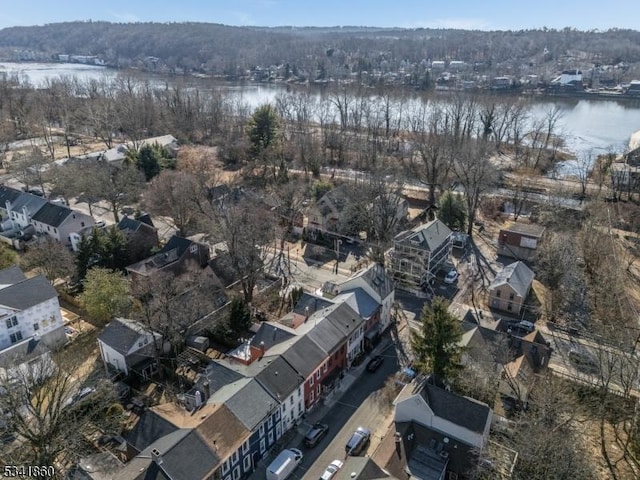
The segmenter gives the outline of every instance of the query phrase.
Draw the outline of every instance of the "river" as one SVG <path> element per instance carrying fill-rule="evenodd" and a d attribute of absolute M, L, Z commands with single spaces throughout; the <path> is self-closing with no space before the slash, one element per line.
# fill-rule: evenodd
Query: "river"
<path fill-rule="evenodd" d="M 533 102 L 531 113 L 533 118 L 544 118 L 547 112 L 556 107 L 562 112 L 558 122 L 558 130 L 566 137 L 566 150 L 576 154 L 586 153 L 592 150 L 595 155 L 610 148 L 620 152 L 627 147 L 631 133 L 640 130 L 640 102 L 574 99 L 538 99 Z M 69 76 L 75 76 L 82 80 L 115 78 L 120 71 L 91 65 L 56 63 L 23 63 L 1 62 L 0 73 L 5 72 L 18 75 L 37 87 L 43 85 L 47 79 Z M 287 88 L 285 85 L 249 84 L 236 85 L 228 83 L 215 83 L 216 87 L 230 94 L 233 100 L 238 101 L 252 108 L 264 103 L 273 102 L 277 96 Z M 141 74 L 146 79 L 162 84 L 175 81 L 173 78 Z M 193 78 L 193 85 L 198 85 L 211 89 L 211 82 Z"/>

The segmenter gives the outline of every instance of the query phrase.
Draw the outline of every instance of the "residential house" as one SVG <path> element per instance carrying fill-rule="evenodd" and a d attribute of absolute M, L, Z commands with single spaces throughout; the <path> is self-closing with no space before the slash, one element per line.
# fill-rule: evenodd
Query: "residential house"
<path fill-rule="evenodd" d="M 135 219 L 125 215 L 120 221 L 117 226 L 118 230 L 124 235 L 127 243 L 127 250 L 129 253 L 129 261 L 132 263 L 138 262 L 143 259 L 148 258 L 152 250 L 157 247 L 159 243 L 157 230 L 153 224 L 149 215 L 145 214 Z"/>
<path fill-rule="evenodd" d="M 61 315 L 57 292 L 43 275 L 27 278 L 18 266 L 14 266 L 0 271 L 0 351 L 27 339 L 38 337 L 50 348 L 57 348 L 66 342 L 63 320 Z"/>
<path fill-rule="evenodd" d="M 507 397 L 513 399 L 520 405 L 526 405 L 530 391 L 535 384 L 538 376 L 546 370 L 551 353 L 550 346 L 539 332 L 535 331 L 521 337 L 508 330 L 502 331 L 463 321 L 462 326 L 464 333 L 459 345 L 464 346 L 463 363 L 482 364 L 488 371 L 493 370 L 499 374 L 500 378 L 499 393 L 501 398 Z"/>
<path fill-rule="evenodd" d="M 40 337 L 32 337 L 14 344 L 0 351 L 0 381 L 5 385 L 17 376 L 24 378 L 31 378 L 35 381 L 41 380 L 48 375 L 52 366 L 51 351 Z"/>
<path fill-rule="evenodd" d="M 521 312 L 531 288 L 535 276 L 534 272 L 521 261 L 517 261 L 503 268 L 495 277 L 489 288 L 489 305 L 493 308 L 517 315 Z"/>
<path fill-rule="evenodd" d="M 329 377 L 330 372 L 339 371 L 345 366 L 346 348 L 344 344 L 331 355 L 325 351 L 313 340 L 309 336 L 305 335 L 283 352 L 282 356 L 304 379 L 303 390 L 305 409 L 306 410 L 314 406 L 328 387 L 325 381 L 324 390 L 322 382 L 329 379 L 334 380 L 334 377 Z"/>
<path fill-rule="evenodd" d="M 347 185 L 342 185 L 331 190 L 323 195 L 308 212 L 308 221 L 307 225 L 310 230 L 324 232 L 339 233 L 344 213 L 348 203 L 347 189 Z"/>
<path fill-rule="evenodd" d="M 519 222 L 514 222 L 506 225 L 499 231 L 497 254 L 513 258 L 517 260 L 531 261 L 535 257 L 538 244 L 544 232 L 544 227 L 532 224 L 527 224 Z"/>
<path fill-rule="evenodd" d="M 39 196 L 18 190 L 5 186 L 0 186 L 0 210 L 7 218 L 3 223 L 3 230 L 22 230 L 32 224 L 32 218 L 44 205 L 48 204 L 47 200 Z"/>
<path fill-rule="evenodd" d="M 103 362 L 114 370 L 128 375 L 134 373 L 145 379 L 151 378 L 158 368 L 156 361 L 156 349 L 162 349 L 162 336 L 156 332 L 152 332 L 140 323 L 136 321 L 123 318 L 114 318 L 104 329 L 98 338 L 98 344 Z"/>
<path fill-rule="evenodd" d="M 435 385 L 428 378 L 416 380 L 405 386 L 394 402 L 395 408 L 395 429 L 398 434 L 398 455 L 392 455 L 384 469 L 401 478 L 405 478 L 407 474 L 412 478 L 441 480 L 447 478 L 463 478 L 474 465 L 478 454 L 482 452 L 488 441 L 493 413 L 488 405 L 469 398 L 457 395 Z"/>
<path fill-rule="evenodd" d="M 75 210 L 70 209 L 69 207 L 48 202 L 39 209 L 33 216 L 31 222 L 37 233 L 44 235 L 76 251 L 82 237 L 81 231 L 93 226 L 95 223 L 94 219 L 90 216 Z"/>
<path fill-rule="evenodd" d="M 393 278 L 398 288 L 418 293 L 435 278 L 436 274 L 448 263 L 452 251 L 453 233 L 442 221 L 436 219 L 428 223 L 400 233 L 394 239 L 394 244 L 388 255 L 387 267 Z"/>
<path fill-rule="evenodd" d="M 241 377 L 233 382 L 233 377 L 225 376 L 228 383 L 218 381 L 216 376 L 212 375 L 211 397 L 199 407 L 196 414 L 173 403 L 158 405 L 145 412 L 131 433 L 127 435 L 127 441 L 136 445 L 137 455 L 113 478 L 117 480 L 136 479 L 217 480 L 243 480 L 255 471 L 257 463 L 275 443 L 281 434 L 280 410 L 274 398 L 255 380 Z"/>
<path fill-rule="evenodd" d="M 304 292 L 299 299 L 292 312 L 291 321 L 286 323 L 294 329 L 306 322 L 313 314 L 334 304 L 334 302 L 329 299 L 314 295 Z"/>
<path fill-rule="evenodd" d="M 356 309 L 367 321 L 366 330 L 369 335 L 374 335 L 377 327 L 377 334 L 384 332 L 392 322 L 392 308 L 395 296 L 395 285 L 391 273 L 378 263 L 374 263 L 366 268 L 355 273 L 348 279 L 338 284 L 328 283 L 323 286 L 323 291 L 331 295 L 354 293 L 358 305 Z M 377 311 L 372 309 L 372 299 L 378 306 Z"/>
<path fill-rule="evenodd" d="M 133 282 L 135 282 L 145 278 L 149 278 L 162 272 L 170 272 L 177 276 L 184 272 L 191 263 L 197 265 L 201 268 L 204 268 L 209 260 L 209 248 L 207 245 L 174 235 L 170 239 L 158 253 L 146 259 L 126 267 L 127 271 L 131 277 Z"/>

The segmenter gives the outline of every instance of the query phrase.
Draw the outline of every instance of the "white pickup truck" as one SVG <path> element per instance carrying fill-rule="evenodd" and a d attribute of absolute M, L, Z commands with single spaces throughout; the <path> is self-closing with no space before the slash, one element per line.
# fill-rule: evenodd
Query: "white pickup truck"
<path fill-rule="evenodd" d="M 267 468 L 266 475 L 266 480 L 284 480 L 290 476 L 290 475 L 302 461 L 303 455 L 301 451 L 295 448 L 291 448 L 282 451 Z"/>

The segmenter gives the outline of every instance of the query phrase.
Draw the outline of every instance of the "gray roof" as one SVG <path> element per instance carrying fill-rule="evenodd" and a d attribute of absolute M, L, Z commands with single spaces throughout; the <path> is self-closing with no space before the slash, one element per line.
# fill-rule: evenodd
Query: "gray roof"
<path fill-rule="evenodd" d="M 352 333 L 364 323 L 364 319 L 346 302 L 341 302 L 336 307 L 331 309 L 322 323 L 329 322 L 337 329 L 343 333 L 344 338 L 348 338 Z"/>
<path fill-rule="evenodd" d="M 301 296 L 298 301 L 294 307 L 293 312 L 300 315 L 304 315 L 308 314 L 311 315 L 317 311 L 327 307 L 334 303 L 322 297 L 321 297 L 304 292 Z"/>
<path fill-rule="evenodd" d="M 139 220 L 126 216 L 124 216 L 117 225 L 117 228 L 121 231 L 126 234 L 132 234 L 136 232 L 140 229 L 146 229 L 152 232 L 156 231 L 155 227 Z"/>
<path fill-rule="evenodd" d="M 196 383 L 196 387 L 201 387 L 205 381 L 209 381 L 209 394 L 213 395 L 222 388 L 244 377 L 243 375 L 227 367 L 221 363 L 213 361 L 208 364 L 205 370 Z"/>
<path fill-rule="evenodd" d="M 0 289 L 2 285 L 11 285 L 22 281 L 26 279 L 26 277 L 21 269 L 16 265 L 0 270 Z"/>
<path fill-rule="evenodd" d="M 484 433 L 485 428 L 491 411 L 488 405 L 482 403 L 472 399 L 451 393 L 439 387 L 433 385 L 425 381 L 420 393 L 434 413 L 437 416 L 476 433 Z"/>
<path fill-rule="evenodd" d="M 374 314 L 380 305 L 376 300 L 372 298 L 369 294 L 361 288 L 355 288 L 353 289 L 343 290 L 340 295 L 336 296 L 334 300 L 337 304 L 343 300 L 348 301 L 353 298 L 356 308 L 357 313 L 364 318 L 369 318 Z"/>
<path fill-rule="evenodd" d="M 282 355 L 292 367 L 306 379 L 310 375 L 324 362 L 327 357 L 327 353 L 320 348 L 312 339 L 305 335 L 285 351 Z"/>
<path fill-rule="evenodd" d="M 272 394 L 276 398 L 280 401 L 284 401 L 291 393 L 295 391 L 304 380 L 284 358 L 278 356 L 259 373 L 255 377 L 258 382 Z"/>
<path fill-rule="evenodd" d="M 318 205 L 321 210 L 323 210 L 322 206 L 329 208 L 328 205 L 329 204 L 333 206 L 337 212 L 341 212 L 347 206 L 348 202 L 347 188 L 345 184 L 332 189 L 328 192 L 318 201 Z M 323 215 L 329 213 L 326 209 Z"/>
<path fill-rule="evenodd" d="M 134 447 L 138 452 L 142 451 L 161 438 L 169 434 L 178 430 L 178 428 L 151 410 L 145 410 L 131 431 L 126 434 L 125 438 L 130 445 Z"/>
<path fill-rule="evenodd" d="M 205 442 L 195 430 L 191 430 L 187 435 L 182 438 L 179 442 L 169 448 L 166 453 L 161 449 L 162 445 L 151 445 L 159 450 L 163 458 L 163 462 L 161 467 L 172 480 L 189 480 L 209 478 L 208 476 L 215 468 L 219 464 L 221 460 L 216 454 Z"/>
<path fill-rule="evenodd" d="M 538 238 L 540 238 L 544 232 L 545 228 L 543 226 L 532 224 L 527 224 L 516 222 L 501 228 L 502 231 L 507 231 L 521 234 L 522 235 Z"/>
<path fill-rule="evenodd" d="M 10 286 L 0 289 L 0 305 L 21 311 L 40 304 L 53 298 L 57 298 L 58 295 L 56 291 L 46 278 L 42 274 L 38 276 L 23 280 Z"/>
<path fill-rule="evenodd" d="M 266 418 L 279 404 L 254 378 L 227 400 L 224 403 L 244 425 L 248 430 L 253 431 L 257 426 L 263 422 Z"/>
<path fill-rule="evenodd" d="M 24 192 L 20 192 L 20 193 L 11 203 L 11 207 L 13 211 L 21 212 L 24 207 L 27 211 L 32 217 L 38 212 L 42 209 L 42 207 L 48 204 L 47 200 L 39 196 Z"/>
<path fill-rule="evenodd" d="M 8 369 L 37 358 L 51 352 L 50 350 L 44 343 L 41 338 L 36 338 L 32 337 L 28 339 L 15 344 L 0 351 L 0 368 Z"/>
<path fill-rule="evenodd" d="M 348 336 L 347 332 L 348 328 L 344 326 L 340 327 L 338 325 L 341 320 L 348 322 L 352 321 L 354 317 L 359 317 L 349 306 L 349 310 L 354 313 L 346 318 L 343 314 L 346 310 L 338 313 L 333 322 L 323 318 L 330 314 L 324 311 L 316 313 L 315 316 L 318 316 L 318 323 L 305 335 L 319 346 L 324 351 L 330 355 L 334 353 L 339 346 L 343 344 Z M 336 309 L 339 305 L 337 305 L 331 309 Z M 342 305 L 348 306 L 344 302 Z M 315 320 L 311 319 L 310 322 Z"/>
<path fill-rule="evenodd" d="M 20 195 L 22 192 L 16 189 L 2 185 L 0 185 L 0 208 L 5 209 L 6 207 L 6 202 L 9 201 L 12 205 Z"/>
<path fill-rule="evenodd" d="M 122 318 L 115 318 L 104 328 L 98 339 L 100 341 L 122 354 L 126 355 L 135 344 L 140 336 L 147 333 L 143 325 L 136 321 Z M 160 334 L 154 333 L 157 337 Z"/>
<path fill-rule="evenodd" d="M 39 209 L 37 213 L 32 216 L 32 220 L 54 227 L 58 227 L 70 216 L 75 212 L 68 207 L 51 203 L 47 203 Z"/>
<path fill-rule="evenodd" d="M 258 347 L 263 346 L 265 351 L 267 351 L 274 346 L 286 341 L 295 336 L 295 335 L 273 324 L 263 322 L 250 342 L 251 346 Z"/>
<path fill-rule="evenodd" d="M 394 239 L 394 243 L 406 244 L 417 248 L 421 248 L 428 251 L 434 251 L 443 244 L 452 233 L 452 232 L 440 219 L 436 219 L 428 223 L 400 233 Z"/>
<path fill-rule="evenodd" d="M 526 296 L 535 276 L 534 272 L 530 269 L 521 261 L 517 261 L 505 267 L 497 274 L 492 283 L 490 288 L 493 289 L 505 284 L 508 284 L 519 296 L 523 298 Z"/>

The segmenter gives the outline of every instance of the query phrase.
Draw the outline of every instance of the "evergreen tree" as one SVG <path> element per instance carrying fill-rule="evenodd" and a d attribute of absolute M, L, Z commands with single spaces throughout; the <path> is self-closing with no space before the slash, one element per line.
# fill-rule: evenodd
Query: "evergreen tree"
<path fill-rule="evenodd" d="M 461 196 L 459 196 L 448 190 L 440 197 L 438 204 L 438 218 L 449 227 L 454 230 L 464 230 L 466 223 L 466 211 L 464 202 Z"/>
<path fill-rule="evenodd" d="M 248 331 L 252 324 L 250 311 L 247 303 L 241 297 L 234 297 L 231 302 L 229 318 L 229 324 L 236 337 L 240 337 L 244 332 Z"/>
<path fill-rule="evenodd" d="M 423 373 L 432 373 L 442 380 L 453 378 L 461 368 L 460 359 L 461 361 L 462 348 L 459 344 L 462 334 L 459 320 L 449 313 L 447 300 L 438 296 L 433 301 L 431 306 L 425 304 L 421 316 L 421 331 L 411 333 L 411 344 L 416 360 L 416 368 Z"/>
<path fill-rule="evenodd" d="M 249 121 L 247 134 L 251 143 L 251 153 L 257 157 L 271 146 L 276 143 L 279 126 L 279 121 L 276 109 L 269 104 L 265 104 L 257 108 Z"/>

